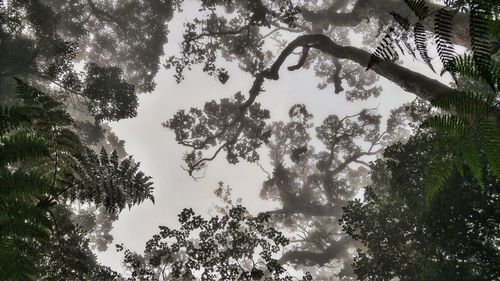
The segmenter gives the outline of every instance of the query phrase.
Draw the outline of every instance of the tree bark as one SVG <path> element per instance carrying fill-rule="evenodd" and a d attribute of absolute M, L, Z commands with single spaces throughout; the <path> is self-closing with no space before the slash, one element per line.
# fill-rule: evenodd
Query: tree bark
<path fill-rule="evenodd" d="M 303 8 L 301 13 L 304 20 L 316 24 L 327 24 L 335 26 L 356 26 L 365 20 L 369 20 L 373 18 L 379 19 L 390 16 L 389 12 L 395 12 L 404 16 L 412 16 L 408 18 L 415 18 L 410 8 L 401 0 L 358 0 L 351 11 L 344 13 L 338 11 L 342 6 L 340 0 L 333 3 L 329 8 L 317 11 L 311 11 Z M 468 15 L 464 13 L 457 13 L 454 18 L 452 24 L 453 28 L 452 33 L 452 39 L 453 43 L 470 49 L 469 22 Z M 422 23 L 427 31 L 434 32 L 434 17 L 431 16 L 422 21 Z M 443 7 L 441 5 L 429 3 L 430 9 L 430 13 Z"/>
<path fill-rule="evenodd" d="M 367 67 L 371 54 L 359 48 L 348 46 L 342 46 L 334 43 L 327 35 L 317 34 L 305 35 L 300 36 L 291 42 L 282 52 L 270 69 L 263 73 L 264 78 L 275 80 L 279 79 L 279 70 L 286 59 L 295 49 L 301 47 L 314 48 L 339 59 L 346 59 L 355 62 L 364 67 Z M 371 67 L 370 70 L 391 81 L 406 91 L 414 94 L 423 99 L 429 100 L 439 95 L 452 89 L 436 80 L 392 62 L 382 62 Z M 293 66 L 288 69 L 293 70 L 298 69 L 298 66 Z"/>

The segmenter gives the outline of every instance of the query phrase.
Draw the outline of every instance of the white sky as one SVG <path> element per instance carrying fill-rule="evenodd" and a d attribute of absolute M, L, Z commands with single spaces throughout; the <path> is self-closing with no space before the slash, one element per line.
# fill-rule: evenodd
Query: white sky
<path fill-rule="evenodd" d="M 212 208 L 215 200 L 213 192 L 220 180 L 231 186 L 234 197 L 243 197 L 243 203 L 251 212 L 255 212 L 272 209 L 274 203 L 261 200 L 258 196 L 265 175 L 257 165 L 242 162 L 236 165 L 227 164 L 223 154 L 215 161 L 210 163 L 205 178 L 195 181 L 179 166 L 183 164 L 182 155 L 187 149 L 176 143 L 174 133 L 162 127 L 161 122 L 168 120 L 180 109 L 202 106 L 207 100 L 230 97 L 239 91 L 246 94 L 253 80 L 249 74 L 240 71 L 234 63 L 227 66 L 232 78 L 223 86 L 213 78 L 208 76 L 198 68 L 186 73 L 186 78 L 180 85 L 176 84 L 171 72 L 167 72 L 163 67 L 156 77 L 157 87 L 153 93 L 140 95 L 138 117 L 110 124 L 115 133 L 126 142 L 125 147 L 128 153 L 141 163 L 141 170 L 153 178 L 155 189 L 154 193 L 156 201 L 155 206 L 150 201 L 122 212 L 112 231 L 114 239 L 107 252 L 98 253 L 99 261 L 121 272 L 122 253 L 116 253 L 114 244 L 123 243 L 126 248 L 142 253 L 146 241 L 158 232 L 158 225 L 177 226 L 177 215 L 183 208 L 190 207 L 204 215 Z M 356 113 L 363 108 L 379 106 L 379 112 L 383 114 L 405 102 L 415 99 L 413 95 L 406 94 L 398 87 L 381 77 L 380 82 L 385 88 L 380 97 L 363 102 L 347 102 L 342 94 L 334 95 L 333 84 L 322 91 L 315 88 L 319 81 L 312 70 L 303 69 L 289 73 L 284 66 L 278 81 L 266 81 L 264 85 L 265 92 L 257 99 L 265 108 L 270 109 L 272 120 L 285 120 L 288 115 L 288 110 L 293 104 L 304 103 L 315 117 L 314 121 L 317 126 L 327 115 L 334 113 L 340 116 Z M 187 17 L 183 14 L 175 16 L 170 25 L 169 43 L 165 47 L 166 56 L 176 54 L 181 36 L 181 25 Z M 429 71 L 423 64 L 417 64 L 418 70 Z M 266 155 L 261 154 L 262 164 L 267 166 Z M 286 64 L 296 64 L 293 57 Z M 415 64 L 411 63 L 409 67 L 415 70 Z M 185 7 L 184 11 L 191 11 L 190 7 Z"/>

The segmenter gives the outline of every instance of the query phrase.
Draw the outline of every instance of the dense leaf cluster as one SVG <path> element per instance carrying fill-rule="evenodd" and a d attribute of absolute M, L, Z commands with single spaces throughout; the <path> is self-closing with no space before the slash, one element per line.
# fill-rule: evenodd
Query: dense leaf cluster
<path fill-rule="evenodd" d="M 143 257 L 128 250 L 125 251 L 125 263 L 131 271 L 131 280 L 294 280 L 276 258 L 277 253 L 289 243 L 288 239 L 280 232 L 271 226 L 268 214 L 261 214 L 256 217 L 251 217 L 245 208 L 239 205 L 230 209 L 226 215 L 213 217 L 207 220 L 194 213 L 192 209 L 185 209 L 178 215 L 181 226 L 178 230 L 163 226 L 159 226 L 161 231 L 146 243 L 146 247 Z M 312 280 L 310 275 L 306 274 L 301 280 Z M 123 249 L 120 244 L 118 249 Z"/>
<path fill-rule="evenodd" d="M 481 187 L 470 172 L 466 171 L 464 175 L 454 172 L 429 205 L 425 203 L 425 190 L 422 188 L 425 184 L 428 163 L 433 157 L 432 136 L 422 135 L 410 139 L 407 143 L 400 143 L 387 148 L 382 159 L 376 161 L 373 165 L 371 174 L 372 184 L 366 189 L 363 202 L 358 199 L 351 202 L 345 207 L 342 219 L 343 227 L 349 235 L 363 243 L 354 262 L 355 272 L 361 280 L 388 280 L 394 278 L 405 280 L 494 280 L 500 277 L 499 265 L 500 255 L 498 240 L 500 221 L 498 216 L 500 183 L 487 168 L 482 170 L 484 186 Z"/>
<path fill-rule="evenodd" d="M 18 99 L 12 106 L 5 106 L 0 117 L 0 201 L 0 275 L 3 280 L 25 280 L 36 278 L 43 280 L 60 280 L 60 278 L 75 280 L 90 280 L 92 276 L 111 280 L 116 274 L 96 262 L 96 258 L 89 248 L 89 240 L 83 230 L 74 224 L 70 202 L 88 203 L 104 207 L 110 212 L 119 212 L 126 206 L 130 207 L 148 199 L 153 200 L 150 177 L 145 176 L 131 158 L 120 161 L 115 151 L 110 155 L 103 149 L 99 157 L 90 149 L 82 144 L 74 129 L 75 123 L 66 110 L 64 104 L 52 97 L 17 79 L 17 91 Z"/>

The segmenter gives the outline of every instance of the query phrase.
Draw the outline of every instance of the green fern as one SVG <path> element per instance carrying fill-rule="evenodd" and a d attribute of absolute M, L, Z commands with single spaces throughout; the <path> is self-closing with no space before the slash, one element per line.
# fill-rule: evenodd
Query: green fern
<path fill-rule="evenodd" d="M 493 6 L 495 1 L 487 0 L 473 0 L 470 5 L 470 33 L 474 62 L 480 74 L 491 84 L 491 57 L 493 48 L 489 30 L 490 32 L 490 23 L 493 18 Z"/>
<path fill-rule="evenodd" d="M 370 58 L 369 68 L 378 63 L 397 57 L 395 45 L 404 53 L 400 42 L 404 43 L 407 50 L 412 50 L 407 36 L 413 31 L 414 44 L 424 62 L 434 71 L 431 59 L 428 52 L 427 41 L 428 32 L 424 28 L 423 21 L 434 16 L 434 38 L 438 54 L 444 67 L 443 72 L 450 72 L 455 81 L 466 79 L 479 86 L 473 92 L 458 90 L 440 94 L 431 101 L 432 105 L 445 112 L 431 117 L 424 121 L 420 127 L 434 130 L 437 135 L 434 145 L 435 158 L 431 161 L 426 180 L 426 197 L 428 201 L 445 183 L 454 170 L 464 176 L 464 167 L 469 170 L 478 183 L 482 185 L 483 170 L 486 164 L 495 176 L 500 177 L 500 131 L 497 124 L 500 113 L 498 106 L 500 87 L 500 63 L 495 54 L 499 50 L 500 25 L 498 21 L 498 3 L 490 0 L 475 0 L 467 1 L 445 0 L 446 7 L 431 12 L 426 0 L 405 0 L 405 2 L 415 14 L 418 19 L 413 25 L 407 18 L 395 13 L 390 13 L 404 30 L 398 39 L 393 31 L 390 38 L 384 38 Z M 469 26 L 472 52 L 457 56 L 452 42 L 453 18 L 456 12 L 469 12 Z M 487 84 L 489 88 L 481 88 Z"/>
<path fill-rule="evenodd" d="M 34 280 L 36 276 L 36 272 L 35 265 L 39 256 L 38 248 L 49 239 L 51 225 L 50 221 L 44 211 L 29 202 L 17 200 L 11 204 L 3 199 L 0 215 L 0 254 L 0 276 L 2 276 L 2 280 Z"/>
<path fill-rule="evenodd" d="M 458 147 L 458 151 L 462 157 L 461 157 L 465 162 L 465 166 L 467 166 L 471 172 L 473 176 L 480 185 L 483 186 L 483 165 L 479 154 L 477 150 L 477 147 L 473 139 L 469 136 L 463 138 L 460 142 Z M 463 167 L 463 163 L 458 164 Z"/>
<path fill-rule="evenodd" d="M 498 128 L 494 122 L 487 118 L 481 118 L 477 123 L 477 128 L 480 144 L 484 151 L 484 155 L 488 162 L 490 168 L 492 172 L 496 177 L 500 178 L 500 133 Z"/>
<path fill-rule="evenodd" d="M 456 160 L 452 155 L 443 155 L 436 152 L 434 158 L 430 162 L 425 179 L 425 200 L 427 204 L 429 203 L 434 196 L 448 180 L 452 173 Z"/>
<path fill-rule="evenodd" d="M 104 148 L 103 148 L 98 156 L 93 150 L 87 149 L 80 160 L 78 166 L 74 167 L 75 174 L 71 175 L 74 177 L 72 181 L 75 187 L 68 191 L 68 197 L 72 200 L 77 200 L 81 202 L 93 202 L 98 206 L 102 205 L 110 212 L 118 212 L 127 207 L 142 203 L 145 200 L 151 200 L 154 204 L 154 198 L 152 194 L 152 186 L 151 177 L 146 176 L 143 172 L 139 171 L 139 164 L 134 164 L 131 157 L 120 161 L 115 150 L 109 155 Z"/>
<path fill-rule="evenodd" d="M 24 133 L 19 133 L 12 136 L 6 137 L 0 139 L 0 165 L 4 165 L 24 160 L 37 159 L 49 156 L 48 146 L 45 140 L 36 135 L 32 134 Z"/>
<path fill-rule="evenodd" d="M 494 97 L 491 95 L 485 95 L 484 93 L 470 92 L 466 92 L 455 90 L 449 92 L 443 93 L 431 100 L 431 104 L 445 111 L 454 112 L 460 116 L 473 117 L 487 117 L 490 113 L 492 109 L 494 102 Z"/>
<path fill-rule="evenodd" d="M 13 200 L 18 199 L 29 200 L 46 193 L 51 183 L 45 178 L 38 173 L 34 172 L 27 173 L 20 171 L 11 172 L 9 171 L 0 172 L 0 197 L 4 200 Z"/>
<path fill-rule="evenodd" d="M 431 128 L 448 133 L 457 135 L 457 136 L 465 134 L 468 130 L 470 126 L 470 122 L 465 118 L 460 117 L 455 115 L 447 114 L 440 115 L 436 115 L 431 117 L 427 119 L 422 123 L 421 128 Z"/>
<path fill-rule="evenodd" d="M 435 17 L 435 40 L 437 47 L 437 51 L 445 69 L 450 69 L 450 64 L 453 60 L 456 55 L 451 38 L 452 28 L 453 12 L 447 8 L 443 8 L 438 11 Z"/>

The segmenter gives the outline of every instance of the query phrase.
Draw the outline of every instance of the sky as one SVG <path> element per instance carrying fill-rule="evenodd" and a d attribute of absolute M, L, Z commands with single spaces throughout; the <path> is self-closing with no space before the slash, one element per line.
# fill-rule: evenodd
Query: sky
<path fill-rule="evenodd" d="M 158 232 L 158 225 L 177 227 L 177 215 L 184 208 L 193 208 L 196 212 L 206 216 L 215 214 L 213 207 L 217 201 L 213 193 L 220 180 L 232 188 L 234 198 L 242 197 L 244 206 L 254 213 L 275 208 L 277 203 L 261 200 L 258 195 L 266 175 L 256 164 L 241 162 L 236 165 L 228 164 L 222 154 L 214 161 L 210 163 L 204 178 L 195 181 L 179 166 L 183 164 L 182 156 L 186 149 L 175 142 L 174 132 L 162 127 L 161 123 L 171 118 L 178 110 L 201 106 L 209 100 L 230 97 L 239 91 L 246 94 L 253 81 L 251 75 L 240 70 L 235 63 L 226 63 L 232 78 L 223 86 L 216 79 L 207 75 L 198 67 L 186 73 L 184 82 L 176 84 L 171 72 L 162 67 L 155 79 L 157 86 L 155 92 L 148 94 L 142 94 L 139 98 L 138 117 L 111 123 L 114 132 L 125 141 L 125 147 L 128 153 L 141 163 L 140 169 L 153 178 L 155 203 L 146 202 L 129 210 L 123 210 L 115 224 L 112 233 L 114 240 L 107 252 L 97 253 L 100 262 L 120 272 L 124 271 L 121 265 L 122 253 L 116 253 L 114 244 L 123 243 L 126 248 L 142 253 L 146 241 Z M 379 113 L 386 115 L 390 110 L 406 102 L 414 99 L 413 95 L 404 94 L 403 90 L 382 78 L 379 83 L 385 88 L 379 98 L 371 98 L 364 102 L 348 102 L 342 94 L 334 94 L 333 84 L 320 91 L 316 86 L 319 81 L 312 70 L 305 69 L 289 72 L 283 67 L 278 81 L 266 81 L 264 85 L 265 92 L 257 99 L 263 106 L 271 111 L 271 120 L 287 120 L 288 110 L 294 104 L 303 103 L 313 115 L 317 126 L 324 118 L 333 113 L 341 117 L 359 112 L 363 108 L 378 107 Z M 189 12 L 196 8 L 188 6 L 184 8 L 185 13 L 176 15 L 170 25 L 169 41 L 164 48 L 166 56 L 177 53 L 182 33 L 182 22 L 191 17 Z M 269 167 L 266 150 L 261 151 L 261 164 L 265 167 Z M 427 71 L 426 66 L 406 60 L 410 67 Z M 291 56 L 285 65 L 293 65 L 296 61 Z M 160 60 L 165 63 L 165 57 Z"/>

